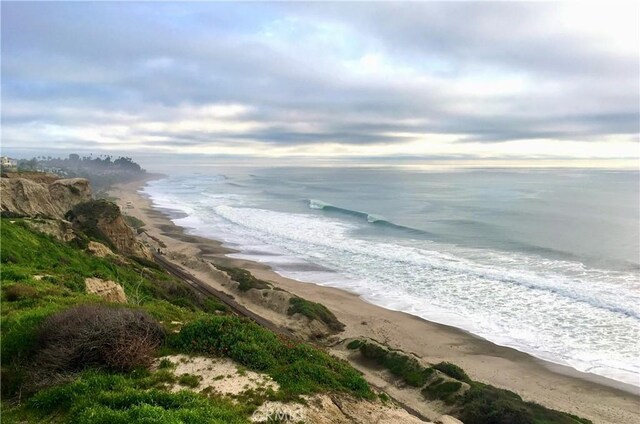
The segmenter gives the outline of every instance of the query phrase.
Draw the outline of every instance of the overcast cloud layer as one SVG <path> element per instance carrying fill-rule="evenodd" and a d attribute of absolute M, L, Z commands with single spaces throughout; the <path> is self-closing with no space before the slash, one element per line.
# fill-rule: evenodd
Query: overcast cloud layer
<path fill-rule="evenodd" d="M 584 4 L 518 3 L 51 3 L 37 4 L 2 2 L 2 150 L 55 149 L 127 152 L 204 153 L 238 155 L 349 157 L 637 158 L 640 114 L 639 60 L 640 32 L 638 3 L 594 7 Z"/>

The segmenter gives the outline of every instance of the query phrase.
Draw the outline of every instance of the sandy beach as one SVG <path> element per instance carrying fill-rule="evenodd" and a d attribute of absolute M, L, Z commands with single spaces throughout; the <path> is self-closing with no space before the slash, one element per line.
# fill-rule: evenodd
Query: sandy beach
<path fill-rule="evenodd" d="M 367 303 L 358 296 L 338 289 L 300 282 L 279 275 L 263 264 L 225 257 L 230 251 L 219 242 L 186 234 L 180 227 L 175 226 L 163 211 L 153 209 L 150 200 L 137 192 L 145 184 L 145 180 L 114 187 L 110 192 L 125 213 L 140 219 L 145 223 L 144 229 L 149 236 L 161 242 L 164 255 L 219 290 L 227 290 L 213 274 L 197 266 L 198 261 L 213 260 L 248 269 L 259 278 L 273 282 L 277 286 L 296 295 L 325 304 L 346 326 L 345 332 L 338 334 L 339 338 L 365 336 L 417 355 L 429 363 L 447 361 L 460 365 L 473 379 L 514 391 L 527 400 L 590 419 L 595 423 L 625 424 L 640 423 L 640 400 L 638 388 L 543 361 L 513 349 L 499 346 L 455 328 L 430 322 L 405 313 L 389 310 Z M 400 401 L 429 417 L 431 410 L 401 388 L 391 386 L 373 372 L 363 369 L 370 381 L 383 388 Z M 281 315 L 257 305 L 245 298 L 237 298 L 238 303 L 276 323 L 282 321 Z M 344 349 L 330 348 L 335 354 L 345 356 Z"/>

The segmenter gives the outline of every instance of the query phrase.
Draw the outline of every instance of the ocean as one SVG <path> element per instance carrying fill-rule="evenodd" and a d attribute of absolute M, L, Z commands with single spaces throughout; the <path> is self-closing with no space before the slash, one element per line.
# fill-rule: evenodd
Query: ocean
<path fill-rule="evenodd" d="M 303 281 L 345 289 L 374 304 L 465 330 L 500 345 L 511 347 L 549 361 L 640 387 L 640 247 L 639 173 L 634 171 L 570 170 L 509 170 L 481 169 L 421 170 L 398 168 L 293 168 L 209 167 L 199 172 L 182 172 L 148 183 L 142 191 L 172 216 L 174 222 L 193 234 L 218 239 L 239 252 L 233 255 L 269 264 L 280 274 Z"/>

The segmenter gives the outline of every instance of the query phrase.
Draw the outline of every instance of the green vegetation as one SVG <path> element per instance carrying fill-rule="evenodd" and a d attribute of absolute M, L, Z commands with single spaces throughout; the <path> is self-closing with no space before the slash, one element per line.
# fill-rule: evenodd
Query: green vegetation
<path fill-rule="evenodd" d="M 287 312 L 289 316 L 298 313 L 299 313 L 305 316 L 311 320 L 317 320 L 326 324 L 333 331 L 339 332 L 344 330 L 344 324 L 340 322 L 332 312 L 322 304 L 314 302 L 298 297 L 292 297 L 290 300 L 290 306 Z"/>
<path fill-rule="evenodd" d="M 466 382 L 470 382 L 472 380 L 468 376 L 463 369 L 456 365 L 448 362 L 441 362 L 432 366 L 433 368 L 440 371 L 449 376 L 455 379 Z"/>
<path fill-rule="evenodd" d="M 176 364 L 175 364 L 170 360 L 166 358 L 164 358 L 159 362 L 158 367 L 158 369 L 170 369 L 174 368 Z"/>
<path fill-rule="evenodd" d="M 130 303 L 145 310 L 149 315 L 166 323 L 191 320 L 212 310 L 216 305 L 187 288 L 180 282 L 162 271 L 145 267 L 136 262 L 95 257 L 69 244 L 62 243 L 50 236 L 32 231 L 19 220 L 2 219 L 0 230 L 2 249 L 0 257 L 2 264 L 2 306 L 0 327 L 2 334 L 2 398 L 9 398 L 19 392 L 24 391 L 31 360 L 35 357 L 39 347 L 38 335 L 40 327 L 47 318 L 58 312 L 83 304 L 93 304 L 101 302 L 100 298 L 86 294 L 84 279 L 90 277 L 112 280 L 122 285 Z M 166 324 L 168 331 L 173 329 L 172 324 Z"/>
<path fill-rule="evenodd" d="M 258 279 L 255 277 L 248 271 L 240 268 L 226 267 L 218 265 L 215 265 L 216 268 L 227 273 L 232 280 L 238 282 L 240 291 L 247 291 L 251 289 L 268 289 L 272 287 L 271 284 L 263 280 Z"/>
<path fill-rule="evenodd" d="M 406 383 L 415 387 L 422 387 L 426 382 L 430 372 L 419 364 L 417 360 L 405 354 L 387 349 L 375 343 L 367 342 L 363 342 L 359 347 L 360 352 L 363 357 L 373 361 L 387 369 L 393 374 L 403 379 Z"/>
<path fill-rule="evenodd" d="M 462 383 L 458 381 L 445 381 L 440 377 L 433 382 L 429 384 L 423 388 L 422 393 L 425 397 L 433 399 L 439 399 L 444 401 L 448 403 L 453 400 L 453 395 L 457 393 L 462 387 Z"/>
<path fill-rule="evenodd" d="M 186 390 L 175 393 L 164 390 L 164 384 L 172 381 L 161 373 L 132 373 L 127 375 L 90 371 L 81 375 L 75 381 L 53 387 L 39 392 L 29 399 L 23 407 L 3 413 L 3 422 L 40 422 L 49 421 L 49 417 L 56 417 L 55 422 L 66 422 L 78 424 L 116 424 L 149 423 L 238 424 L 248 423 L 247 417 L 250 412 L 246 408 L 219 397 L 207 397 Z"/>
<path fill-rule="evenodd" d="M 195 375 L 189 374 L 183 374 L 178 378 L 178 382 L 180 385 L 192 388 L 198 387 L 200 383 L 200 377 Z"/>
<path fill-rule="evenodd" d="M 95 192 L 99 193 L 113 184 L 136 180 L 144 176 L 146 171 L 129 157 L 115 157 L 108 155 L 85 156 L 81 157 L 77 154 L 70 154 L 68 158 L 54 158 L 50 156 L 40 156 L 27 160 L 19 160 L 18 171 L 42 171 L 55 174 L 67 178 L 80 177 L 89 179 Z"/>
<path fill-rule="evenodd" d="M 456 415 L 466 424 L 590 424 L 591 421 L 562 412 L 553 410 L 531 402 L 526 402 L 515 393 L 471 380 L 461 367 L 451 363 L 443 362 L 425 368 L 414 358 L 401 352 L 391 350 L 376 343 L 359 340 L 354 340 L 346 346 L 351 349 L 358 349 L 362 356 L 384 367 L 410 385 L 422 388 L 422 394 L 429 399 L 438 399 L 455 407 Z M 437 370 L 456 380 L 447 380 L 441 377 L 432 377 Z M 470 386 L 463 394 L 459 394 L 464 382 Z"/>
<path fill-rule="evenodd" d="M 320 303 L 312 302 L 302 298 L 294 296 L 290 300 L 290 305 L 287 312 L 289 316 L 299 312 L 311 320 L 317 320 L 326 324 L 332 331 L 339 332 L 344 330 L 344 324 L 341 323 L 330 310 Z M 219 265 L 213 265 L 218 269 L 227 273 L 232 280 L 239 283 L 238 289 L 243 292 L 252 289 L 264 290 L 273 288 L 272 284 L 266 281 L 254 277 L 249 271 L 240 268 L 226 267 Z"/>
<path fill-rule="evenodd" d="M 203 318 L 185 325 L 178 335 L 172 338 L 172 345 L 177 349 L 188 352 L 227 356 L 250 369 L 269 374 L 280 386 L 283 398 L 294 398 L 298 395 L 329 391 L 347 392 L 358 397 L 372 398 L 373 394 L 362 376 L 346 362 L 305 344 L 292 341 L 271 332 L 246 319 L 230 316 Z"/>
<path fill-rule="evenodd" d="M 515 393 L 478 382 L 472 382 L 471 387 L 456 403 L 462 406 L 459 416 L 466 424 L 508 424 L 512 423 L 533 424 L 592 424 L 591 421 L 574 415 L 552 410 L 532 402 L 524 402 L 520 396 Z"/>
<path fill-rule="evenodd" d="M 265 399 L 298 400 L 302 394 L 332 391 L 343 392 L 366 398 L 374 397 L 366 381 L 349 364 L 313 347 L 283 338 L 247 320 L 229 316 L 212 316 L 209 312 L 224 310 L 219 303 L 196 293 L 151 262 L 129 258 L 100 258 L 89 254 L 76 245 L 68 244 L 32 230 L 20 220 L 2 219 L 0 227 L 2 242 L 2 300 L 1 320 L 2 342 L 2 422 L 114 423 L 151 422 L 181 423 L 245 423 L 255 408 Z M 247 368 L 268 373 L 280 386 L 281 390 L 249 390 L 238 397 L 240 403 L 234 403 L 216 393 L 197 394 L 187 391 L 173 393 L 167 390 L 176 383 L 188 387 L 198 386 L 200 377 L 193 375 L 173 376 L 174 364 L 167 360 L 160 361 L 157 372 L 145 370 L 153 359 L 168 353 L 203 353 L 229 357 Z M 101 298 L 86 293 L 84 281 L 89 276 L 115 281 L 123 287 L 128 299 L 128 305 L 107 304 Z"/>
<path fill-rule="evenodd" d="M 99 227 L 99 222 L 103 220 L 111 221 L 120 216 L 120 208 L 114 203 L 102 199 L 100 200 L 91 200 L 77 205 L 71 210 L 64 215 L 66 219 L 74 223 L 74 227 L 78 228 L 81 231 L 89 238 L 100 242 L 115 250 L 115 247 L 110 239 Z"/>
<path fill-rule="evenodd" d="M 5 299 L 10 302 L 37 298 L 39 296 L 38 292 L 34 287 L 24 284 L 18 283 L 5 286 L 4 291 Z"/>

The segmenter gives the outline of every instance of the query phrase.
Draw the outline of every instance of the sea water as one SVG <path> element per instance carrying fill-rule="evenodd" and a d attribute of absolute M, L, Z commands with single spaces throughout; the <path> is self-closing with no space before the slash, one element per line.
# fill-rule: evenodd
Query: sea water
<path fill-rule="evenodd" d="M 640 386 L 639 342 L 640 338 L 639 173 L 634 171 L 573 170 L 471 170 L 421 171 L 392 168 L 258 168 L 236 167 L 177 174 L 148 184 L 143 190 L 157 206 L 171 213 L 175 223 L 198 235 L 219 239 L 240 252 L 233 255 L 266 263 L 285 276 L 355 292 L 374 304 L 463 329 L 493 342 L 584 371 Z"/>

